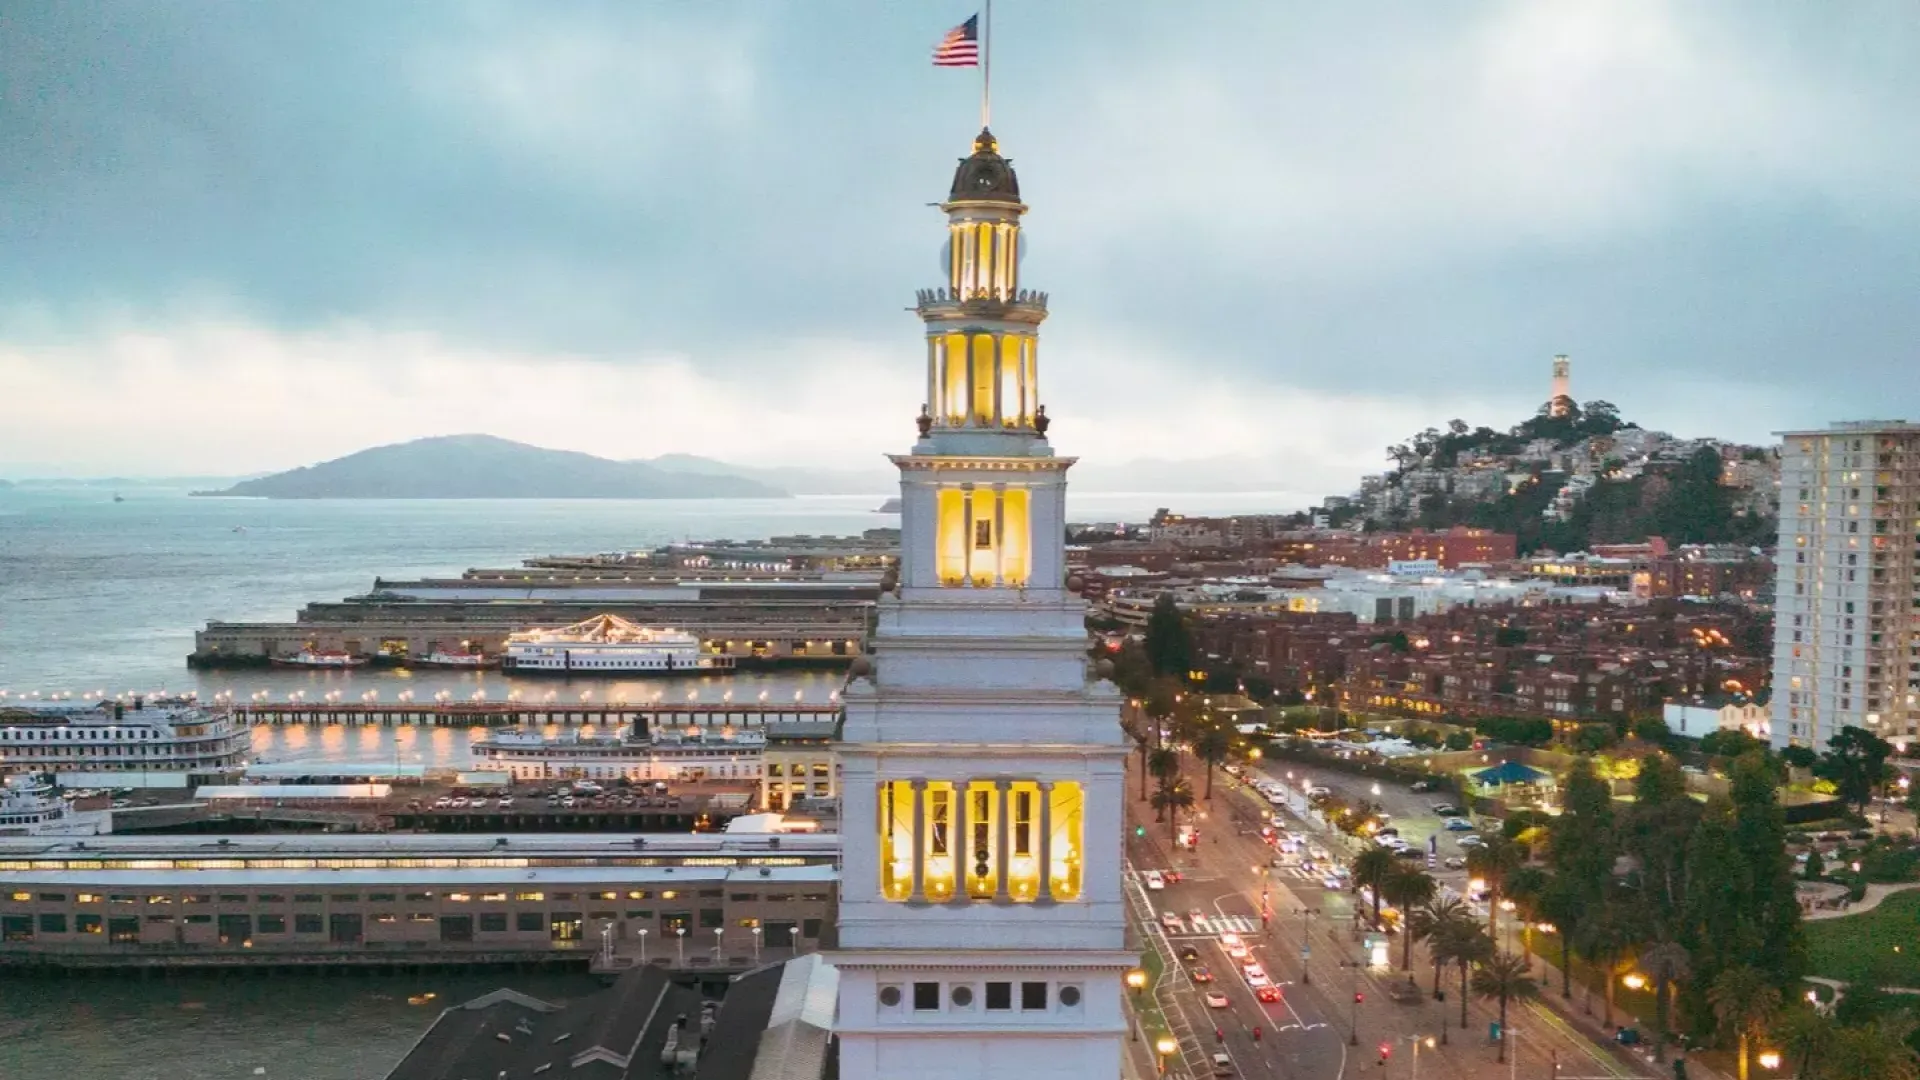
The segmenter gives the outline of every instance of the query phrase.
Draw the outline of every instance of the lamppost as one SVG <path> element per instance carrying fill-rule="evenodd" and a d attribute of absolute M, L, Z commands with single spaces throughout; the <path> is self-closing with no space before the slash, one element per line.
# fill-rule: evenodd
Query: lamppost
<path fill-rule="evenodd" d="M 720 927 L 714 927 L 715 943 L 714 949 L 716 966 L 720 963 L 724 956 L 723 939 L 724 928 Z"/>
<path fill-rule="evenodd" d="M 1348 1045 L 1358 1046 L 1357 1029 L 1357 1016 L 1358 1006 L 1364 1001 L 1364 993 L 1360 988 L 1360 977 L 1363 964 L 1358 961 L 1341 961 L 1339 966 L 1353 970 L 1353 989 L 1350 1006 L 1350 1031 Z"/>
<path fill-rule="evenodd" d="M 640 942 L 640 965 L 644 967 L 647 963 L 646 944 L 646 940 L 649 930 L 642 928 L 637 931 Z"/>
<path fill-rule="evenodd" d="M 1410 1080 L 1418 1080 L 1418 1068 L 1419 1052 L 1423 1045 L 1430 1049 L 1434 1047 L 1435 1041 L 1432 1036 L 1415 1036 L 1407 1036 L 1412 1043 L 1412 1062 Z"/>
<path fill-rule="evenodd" d="M 686 927 L 680 926 L 675 928 L 678 963 L 679 968 L 685 968 L 684 945 L 685 937 L 687 932 Z"/>
<path fill-rule="evenodd" d="M 1303 985 L 1311 985 L 1310 971 L 1308 965 L 1310 957 L 1310 936 L 1312 919 L 1321 913 L 1318 908 L 1296 908 L 1295 914 L 1303 919 L 1302 940 L 1300 953 L 1301 971 L 1301 981 Z"/>
<path fill-rule="evenodd" d="M 761 926 L 756 926 L 751 929 L 755 964 L 758 965 L 761 957 L 761 944 L 763 929 Z"/>
<path fill-rule="evenodd" d="M 1125 973 L 1125 983 L 1132 990 L 1135 1015 L 1133 1027 L 1133 1041 L 1139 1041 L 1140 1033 L 1140 1022 L 1139 1015 L 1141 994 L 1147 984 L 1147 974 L 1143 969 L 1135 967 Z"/>
<path fill-rule="evenodd" d="M 1170 1034 L 1162 1034 L 1157 1039 L 1155 1045 L 1158 1072 L 1164 1074 L 1166 1070 L 1166 1058 L 1178 1049 L 1178 1042 Z"/>
<path fill-rule="evenodd" d="M 614 924 L 610 921 L 601 921 L 600 932 L 602 939 L 602 966 L 611 969 L 613 962 L 612 930 Z"/>

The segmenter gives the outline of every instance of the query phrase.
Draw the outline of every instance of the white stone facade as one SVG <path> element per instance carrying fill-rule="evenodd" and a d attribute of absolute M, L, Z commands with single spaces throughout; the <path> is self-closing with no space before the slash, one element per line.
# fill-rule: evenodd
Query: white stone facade
<path fill-rule="evenodd" d="M 898 589 L 880 600 L 872 670 L 849 682 L 840 755 L 844 856 L 834 963 L 842 971 L 837 1027 L 842 1075 L 852 1080 L 971 1080 L 1013 1076 L 1050 1080 L 1119 1076 L 1126 1028 L 1121 981 L 1139 956 L 1128 944 L 1122 881 L 1124 757 L 1117 690 L 1089 670 L 1084 602 L 1066 587 L 1064 495 L 1069 459 L 1053 457 L 1037 400 L 1037 330 L 1045 300 L 1017 289 L 1016 267 L 997 261 L 1018 249 L 1019 204 L 1009 168 L 988 197 L 969 197 L 976 179 L 1006 167 L 984 132 L 944 205 L 956 243 L 950 287 L 921 295 L 929 342 L 929 409 L 912 453 L 893 458 L 902 473 L 902 545 Z"/>

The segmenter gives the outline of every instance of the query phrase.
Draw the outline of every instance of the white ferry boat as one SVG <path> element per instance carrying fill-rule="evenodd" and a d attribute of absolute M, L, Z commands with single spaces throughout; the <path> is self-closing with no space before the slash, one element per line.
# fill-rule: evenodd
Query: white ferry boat
<path fill-rule="evenodd" d="M 708 673 L 732 669 L 733 657 L 704 653 L 700 639 L 690 632 L 643 627 L 608 613 L 561 628 L 528 630 L 509 635 L 504 662 L 505 669 L 525 673 L 640 674 Z"/>
<path fill-rule="evenodd" d="M 112 814 L 108 809 L 77 810 L 69 802 L 54 795 L 51 786 L 33 777 L 18 775 L 7 778 L 0 788 L 0 836 L 81 836 L 104 835 L 112 833 Z"/>
<path fill-rule="evenodd" d="M 579 779 L 647 781 L 734 780 L 758 782 L 764 773 L 765 733 L 758 730 L 715 728 L 662 729 L 649 735 L 628 726 L 607 734 L 571 730 L 553 737 L 525 729 L 502 729 L 473 744 L 476 769 L 508 772 L 517 780 Z"/>
<path fill-rule="evenodd" d="M 344 652 L 318 652 L 311 650 L 305 650 L 291 656 L 277 656 L 269 658 L 272 665 L 278 666 L 327 669 L 344 669 L 362 666 L 368 662 L 366 658 L 354 656 Z"/>
<path fill-rule="evenodd" d="M 53 776 L 62 787 L 145 787 L 184 788 L 198 781 L 224 779 L 244 770 L 251 732 L 234 722 L 225 710 L 210 710 L 190 700 L 175 698 L 152 700 L 137 697 L 129 701 L 0 701 L 0 769 Z"/>

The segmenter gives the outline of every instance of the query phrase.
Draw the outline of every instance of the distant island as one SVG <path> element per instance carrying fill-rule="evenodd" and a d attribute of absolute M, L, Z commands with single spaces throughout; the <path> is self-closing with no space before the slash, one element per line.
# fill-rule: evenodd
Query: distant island
<path fill-rule="evenodd" d="M 334 460 L 243 481 L 221 490 L 191 491 L 192 496 L 282 499 L 374 498 L 391 499 L 562 498 L 628 499 L 785 498 L 790 491 L 704 459 L 680 458 L 667 468 L 647 462 L 610 460 L 578 452 L 547 449 L 486 435 L 458 435 L 425 438 L 361 451 Z"/>

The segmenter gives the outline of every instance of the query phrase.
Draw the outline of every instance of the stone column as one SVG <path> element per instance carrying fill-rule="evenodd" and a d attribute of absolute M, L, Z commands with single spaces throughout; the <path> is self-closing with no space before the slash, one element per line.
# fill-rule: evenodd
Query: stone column
<path fill-rule="evenodd" d="M 999 586 L 1004 585 L 1004 566 L 1007 542 L 1005 531 L 1005 504 L 1006 484 L 997 482 L 993 485 L 994 497 L 994 585 Z"/>
<path fill-rule="evenodd" d="M 912 868 L 910 902 L 925 902 L 924 884 L 926 859 L 925 800 L 926 779 L 913 779 L 911 783 L 912 797 Z"/>
<path fill-rule="evenodd" d="M 950 849 L 954 854 L 956 870 L 956 890 L 950 902 L 956 904 L 965 904 L 969 901 L 968 878 L 973 862 L 969 818 L 970 794 L 965 780 L 952 781 L 955 791 L 955 811 L 953 817 L 953 825 L 956 831 L 950 842 Z"/>
<path fill-rule="evenodd" d="M 1004 381 L 1004 362 L 1002 352 L 1004 344 L 1004 334 L 995 334 L 990 337 L 993 343 L 992 374 L 993 379 L 992 392 L 993 407 L 990 427 L 997 429 L 1003 425 L 1004 409 L 1003 391 Z"/>
<path fill-rule="evenodd" d="M 1051 857 L 1052 831 L 1051 796 L 1054 781 L 1044 780 L 1038 783 L 1040 805 L 1038 855 L 1040 862 L 1038 902 L 1052 903 L 1051 873 L 1052 863 Z"/>
<path fill-rule="evenodd" d="M 962 495 L 963 573 L 965 587 L 971 587 L 973 579 L 974 526 L 972 493 L 974 486 L 970 483 L 960 485 Z"/>
<path fill-rule="evenodd" d="M 996 793 L 996 840 L 995 863 L 997 867 L 995 898 L 996 902 L 1006 902 L 1009 898 L 1010 872 L 1011 868 L 1009 814 L 1009 792 L 1011 781 L 997 778 L 994 782 Z"/>
<path fill-rule="evenodd" d="M 939 422 L 944 423 L 944 404 L 942 400 L 942 393 L 944 386 L 944 338 L 931 336 L 928 340 L 928 371 L 927 404 L 928 413 Z"/>

